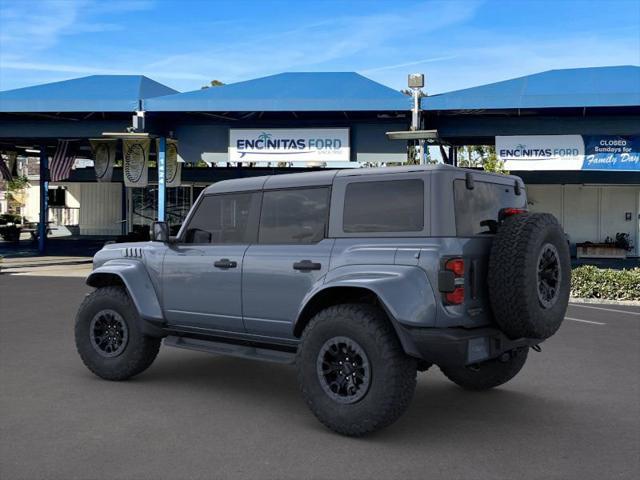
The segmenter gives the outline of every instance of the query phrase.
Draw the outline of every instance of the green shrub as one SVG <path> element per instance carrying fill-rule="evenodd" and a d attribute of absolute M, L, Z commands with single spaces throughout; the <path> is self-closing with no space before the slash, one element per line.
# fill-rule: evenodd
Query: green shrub
<path fill-rule="evenodd" d="M 594 266 L 580 266 L 572 270 L 571 293 L 574 297 L 589 298 L 596 298 L 612 300 L 640 300 L 640 268 L 618 270 L 598 268 Z"/>

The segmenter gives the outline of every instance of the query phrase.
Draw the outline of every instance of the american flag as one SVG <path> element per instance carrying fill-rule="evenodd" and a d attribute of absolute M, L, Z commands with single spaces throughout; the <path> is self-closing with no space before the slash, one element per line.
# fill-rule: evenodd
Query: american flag
<path fill-rule="evenodd" d="M 5 180 L 10 181 L 14 178 L 13 177 L 10 170 L 2 156 L 0 156 L 0 177 L 4 179 Z"/>
<path fill-rule="evenodd" d="M 74 148 L 70 145 L 72 141 L 68 140 L 58 140 L 57 148 L 54 155 L 51 160 L 49 167 L 50 175 L 50 181 L 54 182 L 58 182 L 63 180 L 69 178 L 73 164 L 76 158 L 76 153 Z"/>

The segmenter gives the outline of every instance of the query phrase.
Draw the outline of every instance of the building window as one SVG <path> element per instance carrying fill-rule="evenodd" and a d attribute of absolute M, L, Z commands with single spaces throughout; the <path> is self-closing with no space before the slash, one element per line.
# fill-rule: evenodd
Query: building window
<path fill-rule="evenodd" d="M 316 243 L 324 238 L 327 224 L 329 205 L 329 188 L 311 188 L 309 189 L 288 189 L 264 192 L 259 232 L 259 243 L 266 244 L 309 244 Z"/>
<path fill-rule="evenodd" d="M 363 182 L 354 182 L 347 185 L 345 195 L 343 219 L 343 232 L 348 233 L 403 232 L 418 232 L 424 230 L 424 213 L 425 205 L 423 180 L 418 179 L 398 180 Z"/>
<path fill-rule="evenodd" d="M 66 188 L 54 188 L 48 190 L 48 203 L 49 207 L 66 207 Z"/>

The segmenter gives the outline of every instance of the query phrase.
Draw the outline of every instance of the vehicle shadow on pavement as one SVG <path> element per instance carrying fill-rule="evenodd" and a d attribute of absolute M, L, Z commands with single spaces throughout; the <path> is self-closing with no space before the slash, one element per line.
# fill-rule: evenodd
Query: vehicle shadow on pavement
<path fill-rule="evenodd" d="M 513 435 L 515 430 L 519 431 L 526 437 L 528 432 L 545 427 L 548 423 L 552 428 L 562 428 L 562 423 L 571 418 L 571 404 L 562 400 L 539 396 L 528 391 L 520 391 L 516 384 L 507 384 L 488 391 L 473 392 L 464 390 L 450 382 L 436 369 L 419 376 L 419 383 L 411 407 L 405 416 L 392 428 L 375 437 L 394 442 L 401 438 L 418 440 L 429 443 L 445 439 L 454 440 L 465 436 L 468 441 L 475 438 L 483 442 L 488 435 Z M 551 417 L 555 422 L 549 424 Z"/>
<path fill-rule="evenodd" d="M 415 396 L 407 413 L 395 425 L 359 440 L 378 442 L 409 442 L 418 440 L 429 443 L 448 439 L 452 441 L 463 436 L 469 438 L 477 437 L 479 442 L 485 440 L 489 430 L 494 434 L 506 436 L 515 429 L 526 435 L 527 431 L 546 427 L 561 428 L 563 422 L 572 423 L 572 403 L 560 399 L 540 396 L 515 383 L 484 392 L 466 391 L 450 383 L 436 367 L 419 375 Z M 162 350 L 161 356 L 148 371 L 136 378 L 133 382 L 161 384 L 161 389 L 188 391 L 194 403 L 212 401 L 223 398 L 229 402 L 243 405 L 248 415 L 257 410 L 267 410 L 289 422 L 295 422 L 301 428 L 334 435 L 317 422 L 307 408 L 298 389 L 295 367 L 220 356 L 203 355 L 191 352 Z"/>

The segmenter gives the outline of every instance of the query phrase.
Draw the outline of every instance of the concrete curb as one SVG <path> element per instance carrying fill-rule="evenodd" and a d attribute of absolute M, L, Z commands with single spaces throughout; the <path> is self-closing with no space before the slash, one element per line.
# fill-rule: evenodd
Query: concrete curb
<path fill-rule="evenodd" d="M 569 301 L 571 303 L 596 304 L 605 305 L 636 306 L 640 306 L 640 301 L 636 300 L 610 300 L 594 298 L 590 298 L 570 297 Z"/>
<path fill-rule="evenodd" d="M 36 268 L 54 266 L 61 266 L 72 265 L 87 264 L 92 263 L 92 258 L 87 260 L 80 260 L 51 262 L 33 263 L 25 263 L 21 264 L 5 263 L 1 265 L 6 270 L 13 269 Z"/>

